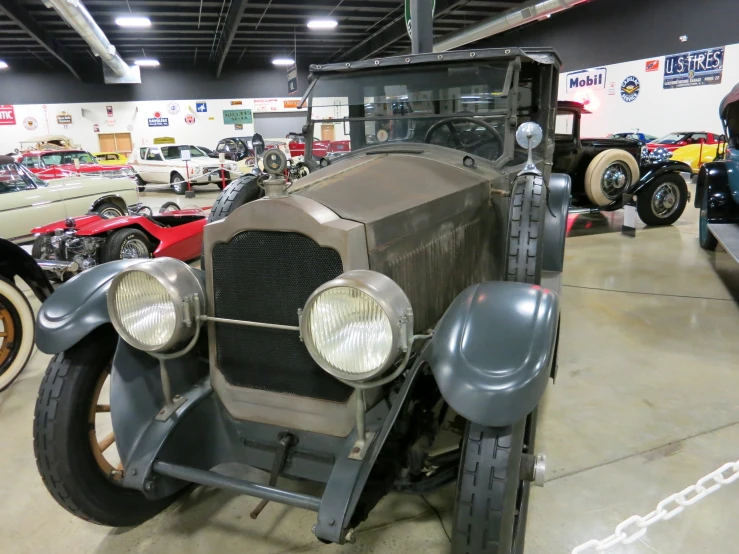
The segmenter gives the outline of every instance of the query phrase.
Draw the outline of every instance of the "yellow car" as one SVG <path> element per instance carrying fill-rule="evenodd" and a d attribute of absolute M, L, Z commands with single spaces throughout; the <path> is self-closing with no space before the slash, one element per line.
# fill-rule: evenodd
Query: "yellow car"
<path fill-rule="evenodd" d="M 680 147 L 674 150 L 670 159 L 683 162 L 690 165 L 693 174 L 697 174 L 704 163 L 711 162 L 715 160 L 724 154 L 726 146 L 726 141 L 721 141 L 715 144 L 692 144 Z"/>
<path fill-rule="evenodd" d="M 114 152 L 99 152 L 93 154 L 97 160 L 101 165 L 125 165 L 127 162 L 128 156 L 125 154 Z"/>

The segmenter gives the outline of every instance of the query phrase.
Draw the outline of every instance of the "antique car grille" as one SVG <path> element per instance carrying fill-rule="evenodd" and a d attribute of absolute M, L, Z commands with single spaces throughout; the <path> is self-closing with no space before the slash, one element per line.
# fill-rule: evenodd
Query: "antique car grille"
<path fill-rule="evenodd" d="M 306 236 L 299 233 L 249 230 L 237 234 L 227 243 L 217 243 L 212 252 L 215 317 L 294 326 L 298 324 L 298 309 L 303 307 L 310 294 L 320 285 L 342 273 L 343 267 L 339 254 L 333 249 L 322 247 Z M 345 402 L 354 390 L 323 371 L 313 360 L 295 331 L 216 323 L 216 365 L 231 385 L 338 402 Z"/>

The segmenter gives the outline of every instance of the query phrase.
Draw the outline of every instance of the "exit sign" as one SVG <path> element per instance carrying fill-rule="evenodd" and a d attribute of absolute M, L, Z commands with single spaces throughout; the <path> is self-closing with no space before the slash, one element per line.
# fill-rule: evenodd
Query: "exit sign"
<path fill-rule="evenodd" d="M 0 125 L 15 125 L 16 123 L 14 111 L 14 107 L 11 105 L 0 105 Z"/>

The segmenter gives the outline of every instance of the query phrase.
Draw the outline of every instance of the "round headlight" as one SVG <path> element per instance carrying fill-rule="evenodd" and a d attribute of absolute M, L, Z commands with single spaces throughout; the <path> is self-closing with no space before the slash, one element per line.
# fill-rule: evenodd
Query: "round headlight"
<path fill-rule="evenodd" d="M 159 258 L 140 262 L 123 270 L 113 279 L 108 293 L 107 302 L 111 321 L 121 337 L 135 348 L 146 351 L 159 352 L 170 350 L 192 336 L 200 322 L 194 319 L 196 312 L 204 313 L 204 294 L 201 283 L 189 266 L 183 262 L 170 258 Z"/>
<path fill-rule="evenodd" d="M 356 381 L 367 380 L 384 372 L 396 362 L 400 354 L 408 348 L 413 329 L 413 316 L 410 302 L 401 288 L 386 275 L 367 270 L 355 270 L 346 273 L 318 288 L 309 298 L 305 305 L 301 319 L 301 333 L 311 356 L 326 371 L 343 380 Z"/>

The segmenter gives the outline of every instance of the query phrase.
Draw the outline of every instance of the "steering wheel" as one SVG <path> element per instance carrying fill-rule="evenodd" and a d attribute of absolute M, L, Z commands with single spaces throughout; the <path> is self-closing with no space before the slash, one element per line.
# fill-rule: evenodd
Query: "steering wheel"
<path fill-rule="evenodd" d="M 498 131 L 490 124 L 478 118 L 458 116 L 443 119 L 433 124 L 426 133 L 424 139 L 424 143 L 431 143 L 431 138 L 442 126 L 446 126 L 455 145 L 455 149 L 468 151 L 488 141 L 493 140 L 497 142 L 499 151 L 502 152 L 504 146 L 504 142 Z M 478 137 L 473 141 L 463 141 L 454 125 L 455 122 L 466 122 L 481 126 L 492 136 L 492 138 Z"/>

